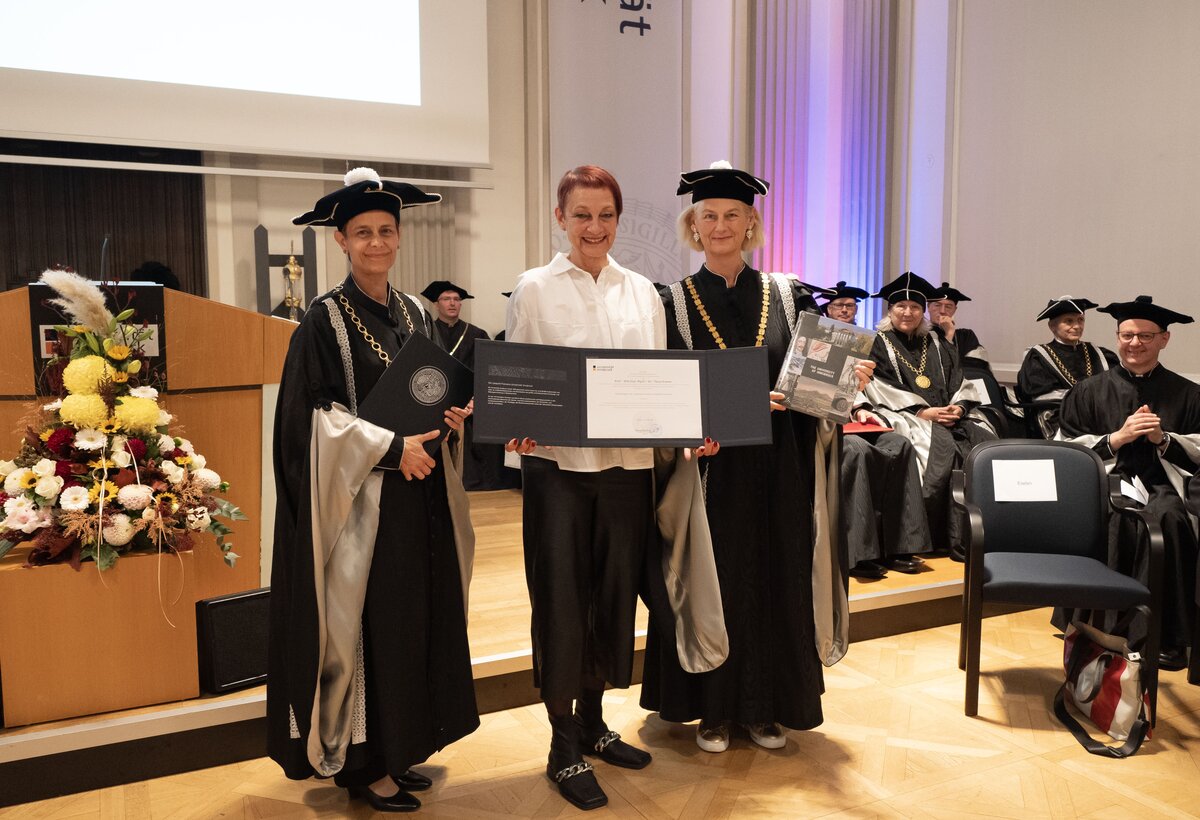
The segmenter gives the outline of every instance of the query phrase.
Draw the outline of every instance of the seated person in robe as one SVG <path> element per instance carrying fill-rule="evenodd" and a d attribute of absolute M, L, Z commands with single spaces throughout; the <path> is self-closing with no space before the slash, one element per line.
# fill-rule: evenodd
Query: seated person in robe
<path fill-rule="evenodd" d="M 1054 406 L 1036 410 L 1037 423 L 1045 439 L 1054 439 L 1058 431 L 1059 406 L 1067 391 L 1083 380 L 1117 365 L 1119 360 L 1111 350 L 1083 341 L 1086 311 L 1098 305 L 1085 298 L 1063 296 L 1050 302 L 1037 316 L 1035 321 L 1047 321 L 1052 337 L 1050 342 L 1034 346 L 1026 352 L 1017 379 L 1017 395 L 1021 402 L 1053 402 Z"/>
<path fill-rule="evenodd" d="M 960 513 L 951 507 L 950 477 L 975 444 L 997 438 L 993 429 L 976 410 L 982 397 L 973 383 L 964 381 L 957 351 L 932 329 L 924 315 L 927 304 L 939 291 L 919 275 L 907 272 L 883 287 L 875 296 L 888 300 L 888 315 L 877 325 L 879 332 L 871 354 L 877 365 L 874 378 L 864 392 L 875 414 L 883 417 L 894 430 L 909 439 L 915 450 L 921 477 L 923 498 L 934 549 L 961 556 L 965 524 Z"/>
<path fill-rule="evenodd" d="M 943 282 L 928 302 L 929 321 L 953 347 L 956 352 L 961 367 L 974 367 L 991 371 L 988 354 L 973 330 L 957 326 L 956 317 L 958 303 L 972 300 L 947 282 Z"/>
<path fill-rule="evenodd" d="M 842 531 L 845 541 L 850 575 L 864 580 L 884 578 L 888 570 L 910 573 L 919 573 L 924 562 L 915 554 L 931 550 L 929 528 L 922 499 L 920 473 L 913 445 L 903 436 L 894 432 L 843 435 L 840 468 Z M 859 301 L 870 296 L 867 291 L 840 281 L 821 295 L 827 300 L 820 309 L 830 318 L 851 324 L 856 323 Z M 856 407 L 855 420 L 887 427 L 887 423 L 869 412 L 869 405 Z"/>
<path fill-rule="evenodd" d="M 1193 318 L 1153 303 L 1151 296 L 1138 296 L 1134 301 L 1113 303 L 1099 310 L 1116 318 L 1119 365 L 1078 383 L 1065 396 L 1061 410 L 1059 438 L 1093 448 L 1111 469 L 1131 483 L 1138 479 L 1148 497 L 1144 507 L 1160 521 L 1164 542 L 1160 669 L 1177 670 L 1186 666 L 1186 649 L 1193 645 L 1196 598 L 1197 532 L 1187 508 L 1189 479 L 1200 470 L 1200 386 L 1160 365 L 1160 355 L 1170 340 L 1169 325 L 1191 323 Z M 1146 582 L 1148 568 L 1134 556 L 1138 533 L 1125 530 L 1123 517 L 1115 517 L 1110 537 L 1110 562 L 1114 568 Z"/>

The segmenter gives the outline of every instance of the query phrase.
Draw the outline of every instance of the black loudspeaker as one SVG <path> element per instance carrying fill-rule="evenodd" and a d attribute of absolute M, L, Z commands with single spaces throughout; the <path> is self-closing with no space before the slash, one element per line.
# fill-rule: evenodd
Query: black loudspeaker
<path fill-rule="evenodd" d="M 200 687 L 205 692 L 217 694 L 264 683 L 267 676 L 269 603 L 270 587 L 201 600 L 196 603 L 196 615 Z"/>

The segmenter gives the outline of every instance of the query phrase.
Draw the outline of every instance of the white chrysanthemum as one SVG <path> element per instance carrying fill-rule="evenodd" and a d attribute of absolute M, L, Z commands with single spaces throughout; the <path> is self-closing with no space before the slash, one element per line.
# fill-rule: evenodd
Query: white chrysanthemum
<path fill-rule="evenodd" d="M 103 537 L 106 542 L 115 547 L 119 547 L 128 544 L 135 534 L 136 530 L 128 515 L 118 513 L 111 516 L 109 524 L 103 528 Z"/>
<path fill-rule="evenodd" d="M 170 483 L 177 486 L 182 483 L 186 475 L 186 470 L 178 465 L 169 461 L 163 461 L 160 465 L 161 470 L 167 478 Z"/>
<path fill-rule="evenodd" d="M 123 508 L 130 510 L 143 510 L 150 505 L 153 498 L 153 491 L 150 486 L 139 484 L 130 484 L 118 490 L 117 501 Z"/>
<path fill-rule="evenodd" d="M 5 529 L 17 530 L 27 534 L 32 534 L 37 530 L 50 525 L 53 520 L 48 510 L 42 510 L 35 507 L 30 510 L 22 509 L 13 514 L 8 515 L 1 526 Z"/>
<path fill-rule="evenodd" d="M 91 428 L 84 428 L 77 432 L 74 439 L 74 446 L 78 449 L 88 451 L 103 449 L 107 443 L 107 436 L 98 430 Z"/>
<path fill-rule="evenodd" d="M 159 427 L 168 426 L 175 417 L 167 411 L 160 408 L 156 426 Z"/>
<path fill-rule="evenodd" d="M 210 491 L 219 487 L 221 483 L 221 477 L 214 470 L 204 468 L 193 471 L 193 479 L 195 483 L 205 490 Z"/>
<path fill-rule="evenodd" d="M 58 506 L 64 510 L 69 511 L 79 511 L 84 510 L 88 507 L 89 501 L 89 494 L 87 488 L 80 486 L 73 486 L 62 491 L 58 499 Z"/>
<path fill-rule="evenodd" d="M 182 450 L 188 454 L 189 456 L 194 454 L 194 447 L 189 440 L 180 438 L 177 448 Z"/>
<path fill-rule="evenodd" d="M 56 466 L 54 461 L 43 458 L 36 463 L 31 469 L 40 478 L 55 475 Z"/>
<path fill-rule="evenodd" d="M 27 489 L 28 478 L 33 475 L 32 471 L 28 468 L 19 468 L 9 473 L 5 479 L 4 486 L 4 490 L 8 495 L 13 496 L 21 494 Z"/>
<path fill-rule="evenodd" d="M 45 499 L 52 504 L 64 485 L 64 479 L 55 475 L 50 475 L 39 478 L 34 490 L 37 495 Z"/>
<path fill-rule="evenodd" d="M 189 508 L 186 514 L 186 521 L 188 529 L 197 531 L 202 530 L 208 527 L 211 521 L 209 512 L 204 506 L 198 506 L 193 508 Z"/>
<path fill-rule="evenodd" d="M 7 478 L 11 473 L 17 469 L 17 466 L 15 462 L 10 460 L 0 460 L 0 479 Z"/>
<path fill-rule="evenodd" d="M 158 446 L 160 453 L 172 452 L 176 447 L 174 438 L 165 434 L 161 434 L 158 440 Z"/>
<path fill-rule="evenodd" d="M 132 464 L 133 458 L 131 454 L 125 450 L 114 450 L 111 454 L 110 458 L 114 465 L 119 468 L 127 468 Z"/>
<path fill-rule="evenodd" d="M 374 169 L 367 167 L 357 167 L 347 172 L 344 176 L 344 183 L 346 187 L 362 182 L 369 181 L 377 183 L 381 183 L 381 179 L 378 173 Z"/>
<path fill-rule="evenodd" d="M 129 395 L 133 397 L 142 398 L 156 399 L 159 394 L 155 388 L 148 386 L 139 386 L 129 390 Z"/>
<path fill-rule="evenodd" d="M 56 411 L 60 409 L 62 405 L 62 399 L 56 399 L 49 403 L 43 405 L 43 410 L 48 411 Z"/>
<path fill-rule="evenodd" d="M 4 511 L 6 515 L 12 515 L 20 511 L 31 511 L 37 506 L 33 500 L 24 495 L 11 497 L 4 502 Z"/>

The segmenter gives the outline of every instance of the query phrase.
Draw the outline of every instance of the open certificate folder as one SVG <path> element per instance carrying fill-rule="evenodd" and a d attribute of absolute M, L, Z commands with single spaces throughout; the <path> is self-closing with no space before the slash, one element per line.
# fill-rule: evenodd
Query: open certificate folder
<path fill-rule="evenodd" d="M 792 344 L 782 367 L 775 388 L 785 396 L 783 403 L 791 410 L 841 423 L 848 422 L 859 383 L 853 368 L 860 362 L 869 358 L 876 332 L 815 314 L 806 312 L 802 314 L 793 335 Z"/>

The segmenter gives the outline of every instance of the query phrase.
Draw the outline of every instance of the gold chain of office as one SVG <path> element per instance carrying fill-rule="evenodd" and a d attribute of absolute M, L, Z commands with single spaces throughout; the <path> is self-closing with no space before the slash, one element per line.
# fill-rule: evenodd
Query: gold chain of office
<path fill-rule="evenodd" d="M 692 276 L 688 276 L 684 282 L 701 319 L 720 349 L 726 349 L 726 345 L 711 319 L 695 287 Z M 762 304 L 759 324 L 754 347 L 761 347 L 765 336 L 769 313 L 770 289 L 769 284 L 770 280 L 767 274 L 760 274 L 762 283 Z"/>
<path fill-rule="evenodd" d="M 352 305 L 339 286 L 334 291 L 340 304 L 344 307 L 352 322 L 364 339 L 384 363 L 386 368 L 391 365 L 391 358 L 368 330 L 357 314 Z M 396 293 L 396 298 L 401 308 L 410 335 L 416 330 L 404 300 L 400 295 Z"/>
<path fill-rule="evenodd" d="M 1049 344 L 1041 346 L 1048 354 L 1070 385 L 1074 386 L 1078 381 L 1071 372 L 1055 353 Z M 1086 373 L 1085 378 L 1092 377 L 1092 364 L 1087 344 L 1083 343 L 1083 349 Z"/>
<path fill-rule="evenodd" d="M 926 367 L 929 344 L 929 335 L 924 335 L 923 344 L 919 366 L 915 366 L 899 353 L 888 337 L 884 332 L 881 337 L 889 348 L 896 359 L 904 365 L 914 374 L 916 385 L 922 389 L 930 388 L 932 381 L 923 373 Z"/>

